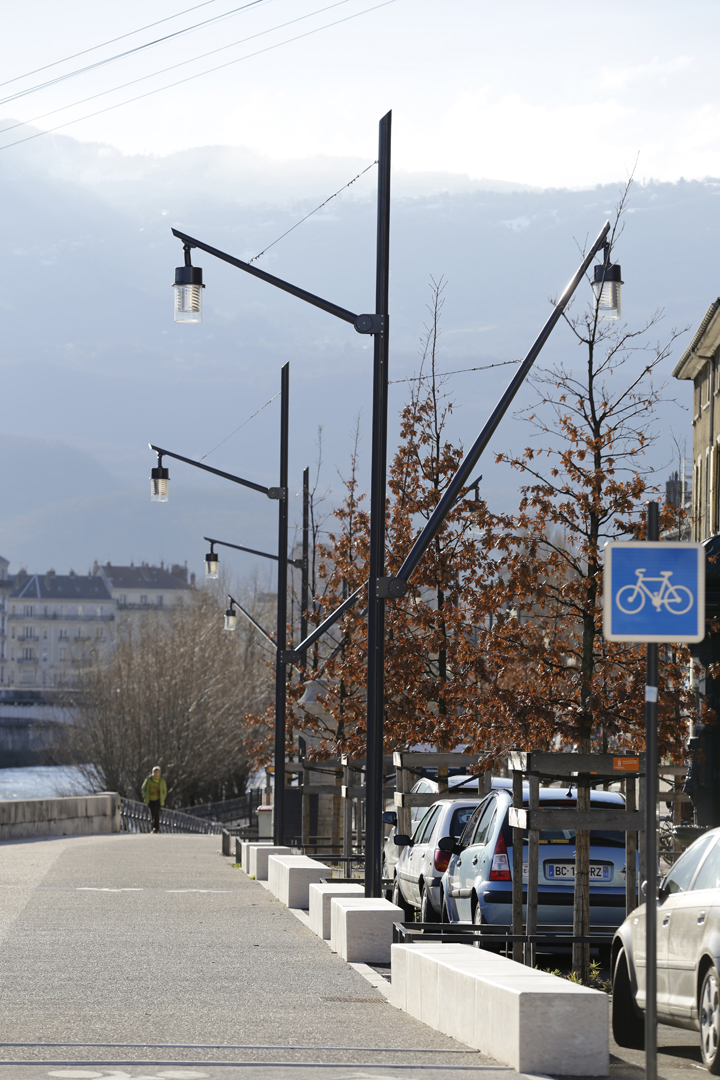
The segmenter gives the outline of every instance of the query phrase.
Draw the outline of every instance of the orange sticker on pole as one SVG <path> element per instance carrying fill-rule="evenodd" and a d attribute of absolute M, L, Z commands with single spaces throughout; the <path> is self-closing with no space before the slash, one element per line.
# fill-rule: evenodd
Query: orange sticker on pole
<path fill-rule="evenodd" d="M 639 758 L 635 757 L 613 757 L 613 771 L 630 772 L 639 772 Z"/>

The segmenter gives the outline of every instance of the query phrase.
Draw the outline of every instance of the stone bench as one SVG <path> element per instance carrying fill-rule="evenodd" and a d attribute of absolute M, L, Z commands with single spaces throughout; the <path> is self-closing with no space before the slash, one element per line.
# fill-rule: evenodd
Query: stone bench
<path fill-rule="evenodd" d="M 390 959 L 394 923 L 404 921 L 405 915 L 402 910 L 384 898 L 367 898 L 363 896 L 337 897 L 330 900 L 331 917 L 330 938 L 331 947 L 344 961 L 360 963 L 389 963 Z"/>
<path fill-rule="evenodd" d="M 609 1068 L 609 996 L 467 944 L 392 945 L 392 1003 L 430 1026 L 473 1047 L 520 1072 L 559 1075 L 607 1075 Z"/>
<path fill-rule="evenodd" d="M 364 888 L 362 884 L 342 883 L 311 883 L 309 887 L 309 919 L 310 929 L 319 937 L 323 939 L 329 939 L 331 935 L 331 901 L 333 897 L 364 896 Z"/>
<path fill-rule="evenodd" d="M 332 869 L 324 864 L 307 856 L 301 855 L 271 854 L 268 859 L 268 870 L 267 875 L 268 887 L 275 897 L 290 908 L 307 909 L 309 904 L 309 885 L 332 875 Z"/>
<path fill-rule="evenodd" d="M 283 855 L 290 854 L 292 848 L 285 846 L 276 846 L 266 843 L 253 843 L 248 845 L 248 852 L 246 873 L 260 882 L 268 879 L 268 858 L 274 854 Z"/>

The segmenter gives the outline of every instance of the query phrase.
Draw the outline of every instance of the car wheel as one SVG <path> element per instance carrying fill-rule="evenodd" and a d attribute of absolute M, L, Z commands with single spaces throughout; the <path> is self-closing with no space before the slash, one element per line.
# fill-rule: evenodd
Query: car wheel
<path fill-rule="evenodd" d="M 612 1013 L 612 1030 L 614 1039 L 620 1047 L 643 1050 L 645 1043 L 644 1016 L 638 1008 L 634 999 L 625 950 L 621 949 L 618 955 L 613 976 L 612 997 L 611 1007 Z"/>
<path fill-rule="evenodd" d="M 704 1064 L 710 1073 L 716 1074 L 720 1073 L 720 980 L 717 969 L 713 966 L 708 969 L 703 980 L 700 996 L 699 1009 L 701 1049 Z"/>
<path fill-rule="evenodd" d="M 435 923 L 440 921 L 439 917 L 432 904 L 427 887 L 424 883 L 423 885 L 421 896 L 420 919 L 421 923 Z"/>
<path fill-rule="evenodd" d="M 448 924 L 452 923 L 445 895 L 443 892 L 441 903 L 441 915 L 440 919 L 441 923 Z"/>
<path fill-rule="evenodd" d="M 414 909 L 405 900 L 400 890 L 399 880 L 396 874 L 394 879 L 392 895 L 392 903 L 403 911 L 405 917 L 404 921 L 414 921 Z"/>
<path fill-rule="evenodd" d="M 381 875 L 382 879 L 388 879 L 389 876 L 385 859 L 383 859 L 382 864 L 381 871 Z M 392 899 L 392 888 L 383 888 L 383 895 L 385 899 L 390 900 Z"/>

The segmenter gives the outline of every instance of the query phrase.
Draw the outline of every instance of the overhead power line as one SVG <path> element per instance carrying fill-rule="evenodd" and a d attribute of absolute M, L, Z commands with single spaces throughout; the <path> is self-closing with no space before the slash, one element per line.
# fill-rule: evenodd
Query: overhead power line
<path fill-rule="evenodd" d="M 382 8 L 396 2 L 396 0 L 382 0 L 384 1 L 346 17 L 313 29 L 304 33 L 274 44 L 250 54 L 243 56 L 206 70 L 176 81 L 126 100 L 96 111 L 92 113 L 63 123 L 52 128 L 37 132 L 33 134 L 0 147 L 0 150 L 8 149 L 43 136 L 63 129 L 67 127 L 83 121 L 106 113 L 115 109 L 134 102 L 145 99 L 153 95 L 189 82 L 208 74 L 227 68 L 241 62 L 266 53 L 287 44 L 293 43 L 335 26 L 339 25 L 368 13 Z M 27 121 L 22 124 L 13 125 L 0 131 L 8 131 L 34 121 Z M 340 5 L 338 4 L 329 5 L 330 8 L 335 7 Z M 340 0 L 340 3 L 348 2 L 348 0 Z M 322 11 L 330 9 L 329 8 L 318 9 Z M 174 66 L 176 67 L 183 66 L 182 63 Z M 291 20 L 291 22 L 296 22 L 301 20 Z M 123 87 L 116 87 L 115 90 L 120 89 Z M 144 81 L 140 79 L 133 82 Z M 153 76 L 147 76 L 143 78 L 149 78 Z M 107 91 L 102 93 L 108 93 L 113 91 Z M 95 95 L 96 98 L 103 95 Z M 303 16 L 302 18 L 311 17 L 309 16 Z M 271 31 L 265 31 L 262 33 L 267 33 Z M 188 63 L 193 61 L 187 61 L 183 63 Z M 154 74 L 159 74 L 162 72 L 157 72 Z M 83 102 L 78 102 L 74 104 L 79 104 Z M 68 105 L 66 108 L 73 107 Z M 319 12 L 315 12 L 311 14 L 316 14 Z M 91 98 L 84 100 L 93 100 Z M 231 47 L 230 45 L 223 48 Z M 214 52 L 223 50 L 219 49 Z"/>
<path fill-rule="evenodd" d="M 87 73 L 170 40 L 224 20 L 260 4 L 273 2 L 273 0 L 249 0 L 251 1 L 229 11 L 176 31 L 104 59 L 48 80 L 44 82 L 17 92 L 0 99 L 0 105 L 3 105 L 83 74 Z"/>

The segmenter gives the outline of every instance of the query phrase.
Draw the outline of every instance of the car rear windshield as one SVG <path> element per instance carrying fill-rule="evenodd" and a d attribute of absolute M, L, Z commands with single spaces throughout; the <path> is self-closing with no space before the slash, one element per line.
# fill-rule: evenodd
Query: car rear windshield
<path fill-rule="evenodd" d="M 474 805 L 455 809 L 452 818 L 450 828 L 450 835 L 457 840 L 458 842 L 468 821 L 475 809 Z"/>
<path fill-rule="evenodd" d="M 625 833 L 618 830 L 605 830 L 599 829 L 590 831 L 590 844 L 596 846 L 615 847 L 625 848 Z M 539 841 L 541 845 L 563 844 L 574 846 L 575 842 L 575 830 L 552 830 L 548 829 L 539 831 Z M 542 800 L 541 809 L 573 809 L 576 805 L 575 799 Z M 616 811 L 624 808 L 620 805 L 613 803 L 601 804 L 595 801 L 590 809 L 600 814 L 604 810 Z M 509 837 L 505 841 L 511 846 L 512 840 L 512 831 L 508 826 Z M 523 838 L 526 843 L 528 839 L 528 830 L 523 830 Z"/>

